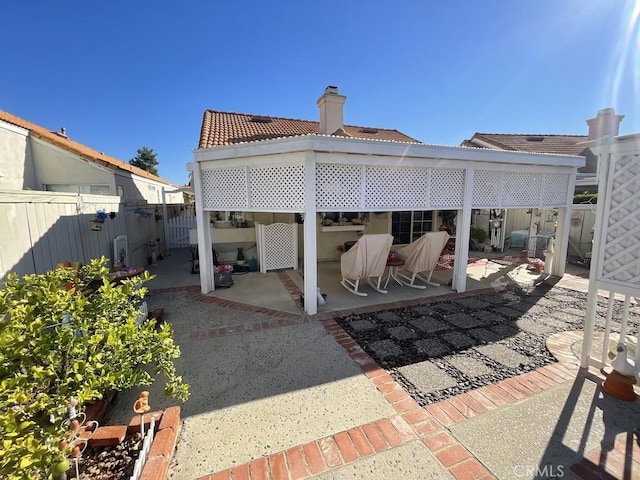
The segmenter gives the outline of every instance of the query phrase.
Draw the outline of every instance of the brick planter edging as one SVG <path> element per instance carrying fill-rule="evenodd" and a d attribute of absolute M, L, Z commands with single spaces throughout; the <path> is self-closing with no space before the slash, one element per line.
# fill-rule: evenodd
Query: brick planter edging
<path fill-rule="evenodd" d="M 181 424 L 180 406 L 171 406 L 164 410 L 150 412 L 144 415 L 144 421 L 147 429 L 152 416 L 156 419 L 156 430 L 148 456 L 140 478 L 142 480 L 166 480 L 170 462 L 176 446 Z M 117 445 L 124 439 L 124 433 L 128 430 L 138 430 L 140 425 L 140 415 L 134 415 L 128 425 L 110 426 L 101 426 L 96 431 L 96 439 L 100 439 L 100 445 Z M 93 444 L 90 439 L 88 444 Z"/>

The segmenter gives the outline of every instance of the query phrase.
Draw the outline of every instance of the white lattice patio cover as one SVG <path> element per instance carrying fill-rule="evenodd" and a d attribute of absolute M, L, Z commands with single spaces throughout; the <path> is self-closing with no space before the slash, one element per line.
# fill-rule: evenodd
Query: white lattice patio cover
<path fill-rule="evenodd" d="M 385 269 L 388 256 L 393 240 L 393 236 L 386 234 L 365 234 L 347 251 L 341 257 L 341 271 L 342 277 L 352 280 L 371 277 L 378 277 L 383 275 Z"/>
<path fill-rule="evenodd" d="M 396 255 L 405 262 L 404 269 L 414 273 L 434 271 L 441 253 L 450 237 L 446 231 L 440 231 L 438 232 L 429 232 L 405 247 L 397 250 Z"/>

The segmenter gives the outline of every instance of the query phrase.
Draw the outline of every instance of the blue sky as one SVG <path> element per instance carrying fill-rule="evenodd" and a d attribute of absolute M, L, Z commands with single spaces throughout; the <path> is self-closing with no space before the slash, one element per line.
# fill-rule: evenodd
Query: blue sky
<path fill-rule="evenodd" d="M 108 2 L 31 0 L 4 2 L 0 24 L 0 108 L 55 131 L 63 125 L 71 138 L 124 161 L 132 159 L 140 146 L 148 146 L 158 154 L 160 176 L 180 185 L 188 180 L 186 166 L 198 141 L 202 113 L 207 109 L 318 120 L 316 101 L 327 85 L 336 85 L 346 97 L 345 124 L 394 128 L 427 143 L 457 145 L 475 132 L 587 134 L 586 120 L 607 106 L 626 116 L 620 133 L 640 132 L 640 36 L 637 16 L 640 6 L 629 0 L 595 0 L 377 1 L 196 1 L 112 1 Z"/>

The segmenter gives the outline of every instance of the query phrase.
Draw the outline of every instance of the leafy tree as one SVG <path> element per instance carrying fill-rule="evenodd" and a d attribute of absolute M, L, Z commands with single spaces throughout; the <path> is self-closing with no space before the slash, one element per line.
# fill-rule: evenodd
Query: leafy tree
<path fill-rule="evenodd" d="M 154 320 L 138 322 L 139 307 L 147 290 L 141 284 L 150 278 L 148 274 L 115 284 L 108 274 L 104 256 L 78 270 L 62 266 L 43 274 L 26 275 L 20 280 L 14 273 L 8 276 L 4 289 L 0 291 L 0 478 L 13 480 L 34 479 L 50 479 L 64 472 L 73 445 L 64 445 L 69 436 L 66 406 L 71 399 L 78 401 L 78 410 L 82 411 L 84 405 L 102 397 L 103 392 L 110 390 L 124 390 L 153 383 L 153 374 L 166 376 L 165 393 L 184 402 L 189 397 L 188 387 L 176 373 L 173 361 L 180 356 L 179 347 L 174 344 L 170 324 L 157 328 Z"/>
<path fill-rule="evenodd" d="M 132 165 L 140 168 L 154 175 L 158 175 L 158 171 L 156 167 L 159 163 L 156 158 L 156 154 L 152 151 L 154 150 L 144 146 L 137 150 L 137 155 L 132 159 L 128 162 Z"/>

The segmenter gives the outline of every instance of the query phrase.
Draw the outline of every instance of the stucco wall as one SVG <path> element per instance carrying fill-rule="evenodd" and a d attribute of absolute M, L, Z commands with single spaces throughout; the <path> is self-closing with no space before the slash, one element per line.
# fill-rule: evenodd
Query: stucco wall
<path fill-rule="evenodd" d="M 0 121 L 0 189 L 8 190 L 39 189 L 36 181 L 29 142 L 28 131 L 12 125 Z"/>
<path fill-rule="evenodd" d="M 134 175 L 128 172 L 116 172 L 116 184 L 122 186 L 124 191 L 124 198 L 126 202 L 146 200 L 150 204 L 162 204 L 162 188 L 165 188 L 167 204 L 180 204 L 184 203 L 184 197 L 182 192 L 169 193 L 174 189 L 172 186 Z"/>
<path fill-rule="evenodd" d="M 52 145 L 32 137 L 31 146 L 34 166 L 37 172 L 38 189 L 42 189 L 44 185 L 62 184 L 83 185 L 102 185 L 109 186 L 109 195 L 116 195 L 114 175 L 112 171 L 97 165 L 76 155 L 72 154 Z"/>

